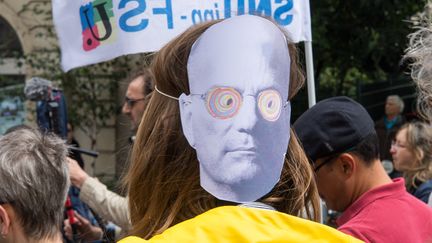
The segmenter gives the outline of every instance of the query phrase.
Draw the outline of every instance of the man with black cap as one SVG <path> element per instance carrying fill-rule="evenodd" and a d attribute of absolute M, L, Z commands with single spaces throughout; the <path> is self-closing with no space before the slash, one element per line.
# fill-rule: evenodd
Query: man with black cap
<path fill-rule="evenodd" d="M 403 178 L 391 180 L 383 168 L 379 159 L 379 144 L 373 121 L 365 109 L 355 101 L 347 97 L 333 97 L 320 102 L 300 116 L 294 124 L 294 128 L 313 166 L 319 192 L 329 209 L 335 210 L 343 213 L 337 221 L 338 229 L 344 232 L 367 242 L 432 242 L 432 209 L 406 192 Z"/>

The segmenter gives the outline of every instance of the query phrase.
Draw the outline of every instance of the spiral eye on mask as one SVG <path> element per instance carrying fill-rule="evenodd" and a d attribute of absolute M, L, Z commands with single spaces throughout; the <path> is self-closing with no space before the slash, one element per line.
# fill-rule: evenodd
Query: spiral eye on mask
<path fill-rule="evenodd" d="M 225 87 L 217 87 L 210 90 L 208 94 L 206 99 L 207 109 L 210 114 L 214 117 L 220 119 L 227 119 L 232 117 L 236 115 L 240 108 L 242 102 L 242 98 L 239 92 L 233 88 Z"/>
<path fill-rule="evenodd" d="M 278 120 L 279 117 L 281 112 L 282 103 L 282 99 L 280 94 L 278 91 L 270 89 L 271 90 L 267 90 L 263 91 L 259 94 L 258 101 L 258 107 L 261 114 L 263 118 L 269 121 L 274 121 Z"/>

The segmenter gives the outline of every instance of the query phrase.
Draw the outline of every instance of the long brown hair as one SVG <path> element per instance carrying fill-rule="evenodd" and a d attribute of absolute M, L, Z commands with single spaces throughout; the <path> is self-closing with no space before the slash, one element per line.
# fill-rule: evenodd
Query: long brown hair
<path fill-rule="evenodd" d="M 173 225 L 198 215 L 223 203 L 200 187 L 199 172 L 199 165 L 195 151 L 188 143 L 182 132 L 178 101 L 154 92 L 142 119 L 132 153 L 132 163 L 125 178 L 125 182 L 129 192 L 129 206 L 133 228 L 130 233 L 147 239 Z M 308 218 L 316 220 L 319 216 L 318 207 L 318 195 L 310 165 L 292 130 L 291 137 L 285 162 L 280 181 L 271 192 L 259 200 L 274 207 L 279 211 L 294 215 L 299 216 L 306 210 Z M 150 67 L 158 89 L 177 98 L 182 93 L 189 94 L 189 88 L 187 70 L 187 62 L 192 45 L 203 32 L 221 20 L 217 20 L 192 27 L 170 42 L 156 54 Z M 304 83 L 304 76 L 302 70 L 298 65 L 298 58 L 295 46 L 290 44 L 289 48 L 291 59 L 290 90 L 289 99 L 294 96 Z"/>

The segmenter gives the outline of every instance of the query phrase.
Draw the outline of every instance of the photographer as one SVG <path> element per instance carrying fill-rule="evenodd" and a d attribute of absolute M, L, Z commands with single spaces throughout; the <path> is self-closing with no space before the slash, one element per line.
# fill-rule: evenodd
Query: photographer
<path fill-rule="evenodd" d="M 64 139 L 69 140 L 70 133 L 68 133 L 67 111 L 66 102 L 62 91 L 53 87 L 52 82 L 44 79 L 35 77 L 28 81 L 25 87 L 24 92 L 27 98 L 33 101 L 36 101 L 37 121 L 39 127 L 42 133 L 53 133 Z M 100 227 L 100 231 L 107 231 L 104 222 L 90 209 L 88 205 L 79 199 L 80 192 L 79 188 L 71 185 L 67 193 L 68 198 L 65 213 L 65 218 L 73 223 L 73 211 L 77 212 L 85 218 L 95 227 Z M 69 151 L 70 155 L 75 154 L 75 158 L 80 158 L 79 152 L 83 152 L 88 154 L 92 154 L 97 157 L 97 153 L 80 149 L 75 146 L 69 146 Z M 81 239 L 76 235 L 70 239 L 64 238 L 65 242 L 75 242 Z"/>

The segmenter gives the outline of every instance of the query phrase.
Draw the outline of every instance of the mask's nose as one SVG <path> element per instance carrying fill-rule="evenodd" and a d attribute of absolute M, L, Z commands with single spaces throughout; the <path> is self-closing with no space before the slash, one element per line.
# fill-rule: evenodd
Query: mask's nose
<path fill-rule="evenodd" d="M 236 116 L 234 123 L 234 127 L 239 131 L 244 132 L 249 132 L 253 130 L 257 124 L 259 119 L 255 97 L 249 96 L 245 96 L 241 107 L 239 112 Z"/>

